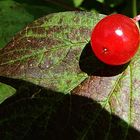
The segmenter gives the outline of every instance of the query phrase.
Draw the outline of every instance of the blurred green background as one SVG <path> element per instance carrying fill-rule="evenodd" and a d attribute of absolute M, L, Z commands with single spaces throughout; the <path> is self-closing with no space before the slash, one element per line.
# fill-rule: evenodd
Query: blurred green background
<path fill-rule="evenodd" d="M 136 0 L 0 0 L 0 48 L 4 47 L 11 39 L 13 36 L 23 28 L 36 19 L 50 13 L 65 11 L 82 10 L 89 10 L 87 11 L 94 10 L 103 14 L 120 13 L 133 17 L 138 13 L 140 13 L 140 1 Z"/>

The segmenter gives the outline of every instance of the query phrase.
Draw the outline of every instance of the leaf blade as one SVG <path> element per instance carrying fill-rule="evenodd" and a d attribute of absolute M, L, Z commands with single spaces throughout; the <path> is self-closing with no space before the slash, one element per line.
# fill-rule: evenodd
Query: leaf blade
<path fill-rule="evenodd" d="M 0 72 L 2 76 L 9 76 L 13 78 L 23 79 L 48 88 L 48 89 L 52 89 L 59 92 L 68 93 L 74 88 L 78 85 L 86 78 L 87 78 L 87 74 L 82 72 L 79 67 L 79 61 L 80 55 L 84 47 L 90 39 L 90 35 L 91 29 L 103 15 L 99 15 L 95 13 L 85 12 L 63 12 L 65 13 L 52 14 L 40 19 L 36 21 L 32 24 L 28 26 L 14 38 L 12 42 L 0 52 L 1 53 L 0 57 L 1 59 L 0 64 L 0 68 L 1 66 Z M 94 19 L 90 18 L 94 15 Z M 9 55 L 9 58 L 4 56 Z M 5 68 L 8 71 L 4 71 Z"/>

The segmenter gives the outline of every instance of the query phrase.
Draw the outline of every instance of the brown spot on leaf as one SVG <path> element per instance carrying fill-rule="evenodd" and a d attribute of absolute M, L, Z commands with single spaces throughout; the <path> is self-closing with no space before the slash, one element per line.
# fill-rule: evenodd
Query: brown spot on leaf
<path fill-rule="evenodd" d="M 106 98 L 109 94 L 111 90 L 112 84 L 112 80 L 116 79 L 114 78 L 116 77 L 105 77 L 91 76 L 71 92 L 74 94 L 77 94 L 81 96 L 85 96 L 89 98 L 91 98 L 97 101 L 101 101 L 106 99 Z"/>

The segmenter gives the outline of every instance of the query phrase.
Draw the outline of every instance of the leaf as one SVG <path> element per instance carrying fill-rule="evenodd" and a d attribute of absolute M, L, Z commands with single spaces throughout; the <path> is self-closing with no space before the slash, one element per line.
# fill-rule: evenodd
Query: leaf
<path fill-rule="evenodd" d="M 36 1 L 32 0 L 28 1 L 23 0 L 17 1 L 19 0 L 1 0 L 0 3 L 0 40 L 1 38 L 0 44 L 0 48 L 4 47 L 12 38 L 15 34 L 16 33 L 19 31 L 29 23 L 36 19 L 49 13 L 56 12 L 57 12 L 61 9 L 54 8 L 51 6 L 46 4 L 46 7 L 42 1 L 42 3 L 37 0 Z"/>
<path fill-rule="evenodd" d="M 64 93 L 68 93 L 83 81 L 87 76 L 87 74 L 81 71 L 79 67 L 79 61 L 81 53 L 86 44 L 89 42 L 91 30 L 98 20 L 104 16 L 93 13 L 87 12 L 67 12 L 65 13 L 58 13 L 49 15 L 45 17 L 41 18 L 25 28 L 23 31 L 16 35 L 10 43 L 4 49 L 0 50 L 0 76 L 7 76 L 12 78 L 16 78 L 32 82 L 33 83 L 47 88 L 56 91 Z"/>
<path fill-rule="evenodd" d="M 7 84 L 0 83 L 0 103 L 1 103 L 8 98 L 15 94 L 16 90 L 10 86 L 6 85 Z"/>
<path fill-rule="evenodd" d="M 103 3 L 104 3 L 104 0 L 97 0 L 98 2 Z"/>
<path fill-rule="evenodd" d="M 63 13 L 58 13 L 49 15 L 34 22 L 14 37 L 14 38 L 5 48 L 0 50 L 0 81 L 10 85 L 15 88 L 17 92 L 15 96 L 2 103 L 0 109 L 0 127 L 1 133 L 0 135 L 2 139 L 35 139 L 82 139 L 123 140 L 140 139 L 139 100 L 139 80 L 139 64 L 139 52 L 131 62 L 125 65 L 116 67 L 108 66 L 99 61 L 93 54 L 89 43 L 90 39 L 90 34 L 93 27 L 98 21 L 104 17 L 103 15 L 92 13 L 94 12 L 67 12 Z"/>
<path fill-rule="evenodd" d="M 1 139 L 12 139 L 16 140 L 31 139 L 35 138 L 36 139 L 49 139 L 53 140 L 58 139 L 69 139 L 67 140 L 76 139 L 99 139 L 104 140 L 108 139 L 115 140 L 121 139 L 119 140 L 129 139 L 127 140 L 135 139 L 139 139 L 139 132 L 130 126 L 128 130 L 128 124 L 122 120 L 118 117 L 108 112 L 98 103 L 89 98 L 72 94 L 63 95 L 65 94 L 45 89 L 24 81 L 15 80 L 11 80 L 12 84 L 14 81 L 17 88 L 21 84 L 25 86 L 24 89 L 17 90 L 17 97 L 9 99 L 0 106 L 0 128 L 1 132 L 0 135 Z M 126 130 L 128 131 L 126 136 Z"/>
<path fill-rule="evenodd" d="M 77 7 L 81 5 L 84 0 L 73 0 L 74 6 Z"/>
<path fill-rule="evenodd" d="M 114 122 L 116 126 L 119 129 L 120 125 L 124 128 L 122 130 L 123 132 L 121 137 L 116 139 L 130 139 L 134 136 L 132 132 L 128 130 L 130 130 L 132 126 L 138 130 L 140 130 L 140 118 L 139 113 L 140 103 L 139 105 L 140 95 L 139 96 L 140 90 L 139 86 L 140 82 L 140 71 L 139 66 L 140 68 L 140 63 L 139 58 L 140 52 L 139 50 L 137 54 L 135 57 L 131 62 L 125 65 L 117 67 L 105 66 L 103 68 L 103 66 L 102 62 L 99 68 L 97 68 L 97 72 L 92 73 L 92 74 L 93 75 L 88 78 L 76 88 L 73 90 L 73 94 L 79 95 L 81 96 L 90 98 L 96 101 L 102 106 L 102 110 L 106 109 L 110 113 L 120 117 L 122 120 L 118 121 L 117 123 L 113 121 L 112 123 L 113 118 L 110 118 L 110 125 L 108 130 L 105 131 L 107 139 L 109 139 L 113 136 L 111 132 L 115 129 L 113 124 Z M 84 57 L 85 61 L 81 64 L 85 64 L 85 65 L 82 70 L 85 70 L 90 73 L 92 72 L 88 70 L 97 65 L 88 62 L 94 59 L 89 60 L 89 55 L 85 55 Z M 89 127 L 90 129 L 87 131 L 83 130 L 81 134 L 83 138 L 88 137 L 88 136 L 92 130 L 92 126 L 96 125 L 96 121 L 91 121 L 95 119 L 96 118 L 94 118 L 90 120 Z M 140 139 L 140 134 L 137 134 L 135 139 Z M 124 122 L 121 121 L 123 120 L 128 123 L 124 125 Z M 93 58 L 92 54 L 90 54 L 90 58 Z M 98 117 L 102 116 L 101 112 Z M 91 64 L 90 66 L 88 65 Z"/>

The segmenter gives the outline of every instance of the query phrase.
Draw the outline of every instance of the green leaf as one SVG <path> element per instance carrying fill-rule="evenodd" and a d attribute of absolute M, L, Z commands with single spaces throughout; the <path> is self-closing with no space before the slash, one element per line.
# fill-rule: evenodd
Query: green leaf
<path fill-rule="evenodd" d="M 47 139 L 82 139 L 87 140 L 91 139 L 112 140 L 140 139 L 140 135 L 139 131 L 140 121 L 139 117 L 140 111 L 140 106 L 139 102 L 140 98 L 140 90 L 139 86 L 140 80 L 139 74 L 140 70 L 139 52 L 132 61 L 128 64 L 121 66 L 114 67 L 105 65 L 96 58 L 92 52 L 90 44 L 90 37 L 91 31 L 98 21 L 105 16 L 91 12 L 65 12 L 61 13 L 51 14 L 35 21 L 15 36 L 11 42 L 3 49 L 0 50 L 0 82 L 10 85 L 16 89 L 16 94 L 1 105 L 0 112 L 0 125 L 1 133 L 0 135 L 2 139 Z"/>
<path fill-rule="evenodd" d="M 77 7 L 81 5 L 84 0 L 73 0 L 74 6 Z"/>
<path fill-rule="evenodd" d="M 103 3 L 104 3 L 104 0 L 97 0 L 98 2 Z"/>
<path fill-rule="evenodd" d="M 87 78 L 87 74 L 81 71 L 79 67 L 79 61 L 81 53 L 86 44 L 89 43 L 91 30 L 96 23 L 104 16 L 90 12 L 65 12 L 63 13 L 58 13 L 49 15 L 45 17 L 41 18 L 25 28 L 25 29 L 14 37 L 12 41 L 5 48 L 0 51 L 0 75 L 25 80 L 52 90 L 64 93 L 68 93 L 78 85 L 86 78 Z"/>
<path fill-rule="evenodd" d="M 16 90 L 10 86 L 6 85 L 7 84 L 0 83 L 0 103 L 1 103 L 8 98 L 15 94 Z"/>
<path fill-rule="evenodd" d="M 34 0 L 27 1 L 23 0 L 20 1 L 16 0 L 1 0 L 0 3 L 0 40 L 1 38 L 0 44 L 0 48 L 4 47 L 12 38 L 15 34 L 16 33 L 19 31 L 29 23 L 37 18 L 38 18 L 45 15 L 49 13 L 56 12 L 57 12 L 63 9 L 59 9 L 51 6 L 46 3 L 46 6 L 43 2 L 39 2 L 39 0 L 34 1 Z"/>

